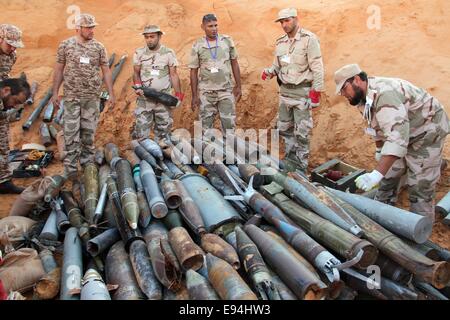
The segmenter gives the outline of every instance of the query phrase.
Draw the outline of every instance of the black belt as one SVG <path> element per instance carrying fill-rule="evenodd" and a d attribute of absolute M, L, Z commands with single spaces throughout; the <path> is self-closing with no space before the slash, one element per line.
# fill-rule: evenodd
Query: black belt
<path fill-rule="evenodd" d="M 311 82 L 302 82 L 304 83 L 296 84 L 284 84 L 283 82 L 282 86 L 289 89 L 292 89 L 305 88 L 313 86 Z"/>

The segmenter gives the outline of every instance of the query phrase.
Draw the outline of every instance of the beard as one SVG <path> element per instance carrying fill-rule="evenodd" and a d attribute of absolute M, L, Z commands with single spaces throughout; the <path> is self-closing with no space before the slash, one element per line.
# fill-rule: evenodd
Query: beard
<path fill-rule="evenodd" d="M 348 102 L 353 106 L 359 105 L 361 104 L 365 104 L 366 100 L 366 98 L 362 89 L 352 84 L 352 87 L 355 94 L 354 97 Z"/>

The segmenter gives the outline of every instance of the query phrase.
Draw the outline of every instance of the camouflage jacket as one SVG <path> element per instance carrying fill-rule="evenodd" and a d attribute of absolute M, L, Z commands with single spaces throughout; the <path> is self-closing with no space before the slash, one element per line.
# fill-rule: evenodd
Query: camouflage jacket
<path fill-rule="evenodd" d="M 315 34 L 301 27 L 293 39 L 289 39 L 287 34 L 277 39 L 276 43 L 275 54 L 272 69 L 276 73 L 283 84 L 292 84 L 296 85 L 304 83 L 312 83 L 312 88 L 318 91 L 324 91 L 324 70 L 319 40 Z"/>
<path fill-rule="evenodd" d="M 439 101 L 423 89 L 417 87 L 407 81 L 401 79 L 380 77 L 370 77 L 368 80 L 368 87 L 365 106 L 358 106 L 368 124 L 367 133 L 371 135 L 375 141 L 383 141 L 384 143 L 381 153 L 383 155 L 393 155 L 401 158 L 405 156 L 409 147 L 416 149 L 434 141 L 427 142 L 426 138 L 427 134 L 437 138 L 446 136 L 449 132 L 449 121 L 448 117 Z"/>
<path fill-rule="evenodd" d="M 199 68 L 199 91 L 222 90 L 226 90 L 233 87 L 231 59 L 237 59 L 238 55 L 233 41 L 231 37 L 226 35 L 217 35 L 217 47 L 214 42 L 209 44 L 204 36 L 195 42 L 192 47 L 190 59 L 188 66 L 190 68 Z"/>
<path fill-rule="evenodd" d="M 137 49 L 133 58 L 133 65 L 141 67 L 140 72 L 140 76 L 143 86 L 149 87 L 166 93 L 170 93 L 172 87 L 170 78 L 169 67 L 174 67 L 179 65 L 175 54 L 173 50 L 162 45 L 157 51 L 150 50 L 147 46 Z"/>
<path fill-rule="evenodd" d="M 11 70 L 17 59 L 17 56 L 15 52 L 14 52 L 9 55 L 5 54 L 0 54 L 0 79 L 4 79 L 9 78 L 9 74 Z"/>
<path fill-rule="evenodd" d="M 57 62 L 65 65 L 64 72 L 64 95 L 66 100 L 70 99 L 89 98 L 99 98 L 102 83 L 102 78 L 100 75 L 100 67 L 103 65 L 108 65 L 108 59 L 106 49 L 101 43 L 94 39 L 83 44 L 78 42 L 74 36 L 60 43 L 57 53 Z"/>

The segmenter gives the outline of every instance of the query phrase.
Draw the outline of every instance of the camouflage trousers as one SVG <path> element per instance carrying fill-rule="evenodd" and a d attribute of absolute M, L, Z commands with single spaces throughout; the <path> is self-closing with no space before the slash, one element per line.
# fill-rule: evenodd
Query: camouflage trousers
<path fill-rule="evenodd" d="M 160 103 L 156 103 L 148 99 L 139 97 L 137 100 L 137 106 L 135 112 L 136 121 L 135 121 L 133 133 L 132 135 L 134 139 L 142 139 L 149 138 L 152 127 L 154 127 L 155 140 L 159 140 L 167 138 L 170 136 L 173 121 L 170 108 Z"/>
<path fill-rule="evenodd" d="M 309 148 L 310 143 L 309 138 L 310 133 L 313 126 L 312 113 L 309 99 L 305 90 L 305 95 L 301 97 L 289 97 L 280 95 L 279 100 L 279 109 L 277 126 L 279 131 L 280 136 L 282 136 L 285 143 L 285 160 L 293 163 L 301 170 L 306 172 L 308 168 Z"/>
<path fill-rule="evenodd" d="M 400 187 L 400 182 L 403 176 L 406 175 L 406 182 L 410 203 L 410 211 L 414 212 L 421 215 L 428 216 L 434 221 L 435 217 L 434 201 L 435 197 L 435 189 L 440 176 L 441 171 L 442 153 L 445 140 L 445 134 L 443 135 L 437 130 L 426 134 L 423 139 L 415 142 L 409 146 L 407 155 L 403 158 L 396 161 L 381 182 L 380 187 L 375 197 L 375 200 L 393 205 L 396 203 Z"/>
<path fill-rule="evenodd" d="M 99 110 L 100 100 L 96 97 L 83 99 L 66 101 L 65 99 L 63 117 L 63 129 L 67 154 L 64 159 L 65 175 L 71 175 L 77 172 L 78 160 L 81 166 L 94 161 L 95 148 L 94 143 L 95 134 L 99 118 Z"/>
<path fill-rule="evenodd" d="M 0 184 L 11 179 L 12 174 L 9 168 L 8 160 L 9 148 L 9 126 L 8 119 L 0 119 Z"/>
<path fill-rule="evenodd" d="M 215 90 L 213 91 L 200 91 L 200 118 L 202 122 L 203 131 L 205 130 L 213 128 L 215 118 L 218 112 L 219 114 L 223 134 L 228 129 L 235 130 L 235 120 L 236 116 L 235 107 L 235 98 L 231 90 Z"/>

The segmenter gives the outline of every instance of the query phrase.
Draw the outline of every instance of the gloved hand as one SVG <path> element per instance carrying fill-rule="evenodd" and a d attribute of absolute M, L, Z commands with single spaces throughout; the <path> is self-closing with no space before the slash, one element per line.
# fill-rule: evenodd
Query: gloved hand
<path fill-rule="evenodd" d="M 321 93 L 313 89 L 309 91 L 309 97 L 311 101 L 311 107 L 314 108 L 320 106 L 320 97 Z"/>
<path fill-rule="evenodd" d="M 268 80 L 270 80 L 273 76 L 269 69 L 267 68 L 265 69 L 264 69 L 262 73 L 261 78 L 263 81 Z"/>
<path fill-rule="evenodd" d="M 377 170 L 373 170 L 371 173 L 367 173 L 358 177 L 355 181 L 357 188 L 358 188 L 366 192 L 371 190 L 378 185 L 381 180 L 382 180 L 384 176 L 379 172 Z"/>
<path fill-rule="evenodd" d="M 381 152 L 382 148 L 376 148 L 375 158 L 377 162 L 379 162 L 381 158 L 382 154 L 381 156 Z"/>

